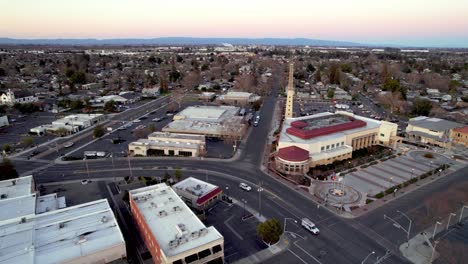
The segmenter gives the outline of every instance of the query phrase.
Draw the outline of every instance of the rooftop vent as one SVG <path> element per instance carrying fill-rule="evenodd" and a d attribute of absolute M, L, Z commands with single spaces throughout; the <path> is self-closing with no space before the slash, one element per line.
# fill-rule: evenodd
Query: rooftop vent
<path fill-rule="evenodd" d="M 27 220 L 26 217 L 22 217 L 21 220 L 20 224 L 21 223 L 26 223 Z"/>
<path fill-rule="evenodd" d="M 59 222 L 59 229 L 61 229 L 65 227 L 65 223 L 61 222 L 60 224 Z"/>
<path fill-rule="evenodd" d="M 103 223 L 107 223 L 108 221 L 107 217 L 105 216 L 104 215 L 101 219 L 102 224 Z"/>
<path fill-rule="evenodd" d="M 169 202 L 173 202 L 175 200 L 171 197 L 169 197 L 168 200 Z"/>
<path fill-rule="evenodd" d="M 174 206 L 173 209 L 175 211 L 182 211 L 182 208 L 179 206 Z"/>
<path fill-rule="evenodd" d="M 158 216 L 162 217 L 167 216 L 167 212 L 164 210 L 162 210 L 158 212 Z"/>
<path fill-rule="evenodd" d="M 203 228 L 199 230 L 199 236 L 203 236 L 207 234 L 208 233 L 208 229 L 207 228 Z"/>
<path fill-rule="evenodd" d="M 9 196 L 7 194 L 1 194 L 0 199 L 5 199 Z"/>

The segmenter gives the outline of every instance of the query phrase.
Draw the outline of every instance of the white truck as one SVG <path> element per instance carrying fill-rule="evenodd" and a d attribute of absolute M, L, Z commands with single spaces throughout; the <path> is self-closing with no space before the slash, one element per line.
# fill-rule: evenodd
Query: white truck
<path fill-rule="evenodd" d="M 317 235 L 321 232 L 319 230 L 313 222 L 307 218 L 303 218 L 301 222 L 301 225 L 306 229 L 315 235 Z"/>

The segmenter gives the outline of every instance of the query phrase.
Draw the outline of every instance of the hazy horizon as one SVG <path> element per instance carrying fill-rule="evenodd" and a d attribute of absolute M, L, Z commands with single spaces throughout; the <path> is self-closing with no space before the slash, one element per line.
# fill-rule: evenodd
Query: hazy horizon
<path fill-rule="evenodd" d="M 214 38 L 304 38 L 354 42 L 365 44 L 379 44 L 409 46 L 440 47 L 468 47 L 468 1 L 460 0 L 409 1 L 397 0 L 382 2 L 367 0 L 348 1 L 344 0 L 332 0 L 322 3 L 300 0 L 292 0 L 279 3 L 267 0 L 227 2 L 208 0 L 194 1 L 160 2 L 152 0 L 131 1 L 127 0 L 73 1 L 45 0 L 41 1 L 23 0 L 10 1 L 0 0 L 3 12 L 0 18 L 0 37 L 24 39 L 87 38 L 105 39 L 116 38 L 144 38 L 175 37 Z"/>

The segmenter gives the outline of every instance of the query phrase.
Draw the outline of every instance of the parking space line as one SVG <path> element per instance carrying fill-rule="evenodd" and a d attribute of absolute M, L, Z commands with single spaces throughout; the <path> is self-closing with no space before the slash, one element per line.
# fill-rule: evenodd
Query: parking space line
<path fill-rule="evenodd" d="M 243 237 L 235 231 L 235 229 L 231 226 L 230 225 L 228 222 L 235 216 L 233 215 L 225 221 L 224 222 L 224 223 L 234 234 L 235 235 L 241 240 L 243 240 Z"/>
<path fill-rule="evenodd" d="M 305 250 L 300 246 L 296 243 L 300 241 L 301 240 L 298 240 L 294 242 L 294 245 L 300 249 L 306 254 L 316 261 L 317 263 L 322 264 L 321 262 Z"/>
<path fill-rule="evenodd" d="M 287 250 L 290 252 L 300 260 L 304 263 L 306 264 L 308 263 L 301 258 L 295 253 L 289 249 Z"/>

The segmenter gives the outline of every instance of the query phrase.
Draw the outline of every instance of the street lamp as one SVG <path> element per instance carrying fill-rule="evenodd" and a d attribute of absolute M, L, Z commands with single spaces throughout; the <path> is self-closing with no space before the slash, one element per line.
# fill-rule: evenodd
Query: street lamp
<path fill-rule="evenodd" d="M 440 241 L 434 241 L 434 246 L 432 247 L 431 262 L 431 264 L 434 260 L 434 256 L 436 247 L 439 242 Z"/>
<path fill-rule="evenodd" d="M 435 223 L 433 234 L 432 239 L 434 239 L 437 227 L 437 225 L 441 225 L 442 223 L 438 221 L 436 221 L 436 225 Z"/>
<path fill-rule="evenodd" d="M 414 173 L 414 168 L 412 168 L 411 171 L 411 176 L 410 180 L 412 181 Z"/>
<path fill-rule="evenodd" d="M 228 189 L 229 191 L 229 186 L 227 186 L 225 187 L 226 191 L 226 196 L 229 200 Z"/>
<path fill-rule="evenodd" d="M 373 251 L 370 253 L 369 253 L 361 263 L 362 264 L 364 264 L 367 259 L 372 255 L 376 253 Z"/>
<path fill-rule="evenodd" d="M 243 205 L 243 220 L 246 214 L 245 213 L 246 209 L 246 205 L 247 201 L 244 199 L 242 199 Z"/>
<path fill-rule="evenodd" d="M 452 216 L 456 216 L 456 214 L 454 213 L 450 213 L 446 228 L 446 230 L 448 230 L 450 223 L 451 218 Z"/>
<path fill-rule="evenodd" d="M 468 208 L 468 206 L 464 205 L 462 205 L 462 207 L 458 223 L 460 224 L 463 216 L 463 212 L 465 208 Z"/>
<path fill-rule="evenodd" d="M 289 220 L 293 221 L 295 221 L 293 222 L 297 224 L 297 220 L 290 218 L 284 218 L 283 233 L 283 235 L 286 231 L 286 224 L 287 222 L 285 221 Z"/>
<path fill-rule="evenodd" d="M 399 210 L 396 211 L 406 218 L 409 222 L 409 224 L 408 229 L 403 228 L 402 225 L 397 222 L 397 221 L 390 217 L 384 214 L 384 219 L 388 219 L 387 218 L 392 221 L 394 226 L 404 231 L 407 237 L 407 249 L 409 246 L 409 238 L 411 230 L 412 224 L 412 220 L 404 213 Z"/>

